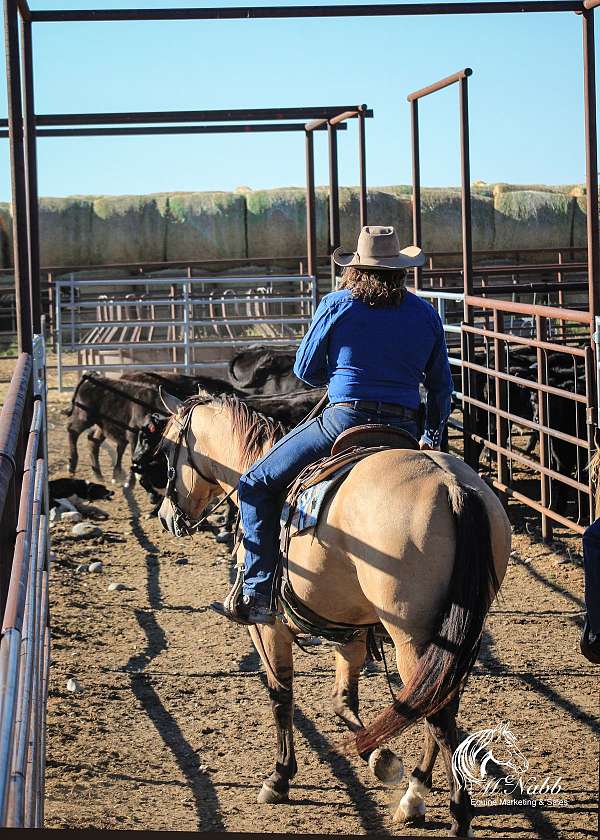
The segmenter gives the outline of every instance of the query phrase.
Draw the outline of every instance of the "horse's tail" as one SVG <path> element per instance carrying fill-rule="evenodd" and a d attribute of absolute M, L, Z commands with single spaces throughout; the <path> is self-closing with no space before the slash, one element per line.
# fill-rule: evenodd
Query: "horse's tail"
<path fill-rule="evenodd" d="M 395 699 L 370 725 L 348 737 L 346 741 L 347 750 L 363 754 L 381 745 L 419 720 L 440 710 L 457 695 L 469 674 L 477 657 L 484 621 L 492 600 L 499 587 L 493 561 L 489 519 L 483 501 L 475 490 L 460 485 L 454 479 L 447 484 L 448 498 L 456 529 L 455 561 L 445 601 L 438 616 L 431 638 L 417 662 L 414 674 Z"/>

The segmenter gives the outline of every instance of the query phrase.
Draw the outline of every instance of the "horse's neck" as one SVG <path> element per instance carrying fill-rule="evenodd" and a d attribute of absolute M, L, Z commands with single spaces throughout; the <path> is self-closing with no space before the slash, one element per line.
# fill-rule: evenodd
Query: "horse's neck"
<path fill-rule="evenodd" d="M 209 462 L 211 476 L 227 493 L 237 487 L 240 476 L 247 470 L 242 455 L 232 432 L 232 423 L 228 412 L 212 406 L 198 406 L 194 413 L 193 422 L 193 429 L 195 437 L 195 447 Z"/>

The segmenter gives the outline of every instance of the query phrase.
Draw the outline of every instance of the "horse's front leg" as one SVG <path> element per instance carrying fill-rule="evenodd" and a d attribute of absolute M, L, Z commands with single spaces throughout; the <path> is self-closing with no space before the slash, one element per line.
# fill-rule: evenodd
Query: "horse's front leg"
<path fill-rule="evenodd" d="M 297 769 L 294 747 L 293 724 L 293 670 L 292 635 L 286 627 L 278 621 L 272 626 L 264 625 L 250 627 L 250 634 L 255 647 L 265 667 L 270 699 L 277 732 L 277 751 L 275 769 L 265 780 L 258 795 L 258 802 L 262 804 L 277 804 L 288 800 L 290 780 L 295 776 Z"/>
<path fill-rule="evenodd" d="M 364 727 L 359 715 L 359 698 L 358 689 L 360 672 L 366 657 L 366 633 L 344 645 L 337 646 L 335 650 L 336 664 L 336 673 L 333 694 L 333 709 L 350 731 L 355 732 Z M 386 785 L 397 786 L 401 782 L 403 775 L 403 765 L 399 756 L 388 748 L 379 748 L 361 755 L 375 776 Z"/>

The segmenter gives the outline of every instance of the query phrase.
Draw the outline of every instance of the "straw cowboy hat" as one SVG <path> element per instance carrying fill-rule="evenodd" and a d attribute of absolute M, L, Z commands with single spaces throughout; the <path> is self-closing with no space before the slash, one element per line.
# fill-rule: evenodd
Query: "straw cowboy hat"
<path fill-rule="evenodd" d="M 399 241 L 393 226 L 364 226 L 359 235 L 356 252 L 349 253 L 338 247 L 334 252 L 332 257 L 338 266 L 352 266 L 360 268 L 399 269 L 422 266 L 427 258 L 419 246 L 409 246 L 400 250 Z"/>

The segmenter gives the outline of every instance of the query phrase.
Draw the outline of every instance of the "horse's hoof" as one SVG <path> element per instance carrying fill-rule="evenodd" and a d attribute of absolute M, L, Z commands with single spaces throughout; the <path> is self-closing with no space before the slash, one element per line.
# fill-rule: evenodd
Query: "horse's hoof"
<path fill-rule="evenodd" d="M 289 796 L 288 792 L 278 792 L 266 782 L 264 782 L 257 798 L 257 802 L 260 804 L 279 804 L 288 801 Z"/>
<path fill-rule="evenodd" d="M 449 837 L 465 837 L 470 838 L 475 836 L 473 831 L 470 825 L 466 833 L 462 832 L 458 827 L 453 826 L 450 830 L 448 834 Z"/>
<path fill-rule="evenodd" d="M 393 820 L 394 823 L 401 823 L 408 826 L 417 827 L 425 825 L 425 812 L 421 813 L 407 814 L 402 807 L 399 807 L 394 815 Z"/>
<path fill-rule="evenodd" d="M 400 785 L 404 775 L 404 770 L 402 761 L 399 756 L 392 751 L 386 748 L 378 748 L 373 751 L 369 758 L 369 767 L 377 779 L 386 785 L 394 787 Z"/>

